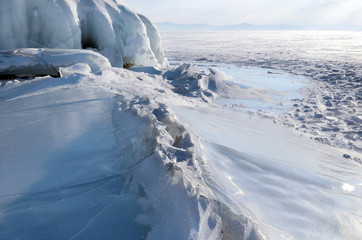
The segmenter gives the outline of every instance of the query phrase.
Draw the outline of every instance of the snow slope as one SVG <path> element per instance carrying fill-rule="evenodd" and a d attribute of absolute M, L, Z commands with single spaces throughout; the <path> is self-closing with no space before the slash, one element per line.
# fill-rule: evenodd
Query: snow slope
<path fill-rule="evenodd" d="M 167 65 L 167 61 L 164 57 L 160 43 L 160 37 L 157 30 L 147 18 L 133 11 L 125 2 L 117 0 L 61 0 L 57 1 L 35 0 L 5 0 L 1 2 L 0 17 L 0 49 L 29 48 L 40 48 L 38 47 L 65 49 L 80 49 L 90 48 L 95 49 L 108 58 L 112 65 L 120 67 L 124 64 L 147 65 Z"/>

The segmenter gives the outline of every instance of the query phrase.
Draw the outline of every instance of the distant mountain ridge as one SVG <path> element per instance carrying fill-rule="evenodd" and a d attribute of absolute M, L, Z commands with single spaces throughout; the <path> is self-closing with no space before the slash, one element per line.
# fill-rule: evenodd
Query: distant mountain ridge
<path fill-rule="evenodd" d="M 358 31 L 362 30 L 362 27 L 354 26 L 348 26 L 350 27 L 342 26 L 315 26 L 311 25 L 305 26 L 300 26 L 280 24 L 260 25 L 255 25 L 247 23 L 236 24 L 224 25 L 214 25 L 198 23 L 199 24 L 183 24 L 167 22 L 155 23 L 159 31 L 233 31 L 262 30 L 358 30 Z"/>
<path fill-rule="evenodd" d="M 220 25 L 198 24 L 182 24 L 166 22 L 162 22 L 160 23 L 156 23 L 157 28 L 161 31 L 218 31 L 223 30 L 227 31 L 238 30 L 286 30 L 301 29 L 295 26 L 284 25 L 282 24 L 276 25 L 256 25 L 245 23 L 229 25 Z"/>

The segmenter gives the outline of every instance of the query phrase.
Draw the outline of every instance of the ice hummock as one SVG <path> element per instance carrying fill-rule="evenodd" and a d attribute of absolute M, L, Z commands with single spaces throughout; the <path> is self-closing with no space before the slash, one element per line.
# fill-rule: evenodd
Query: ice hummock
<path fill-rule="evenodd" d="M 103 55 L 107 57 L 113 66 L 121 67 L 125 64 L 136 65 L 167 65 L 167 61 L 164 57 L 161 47 L 159 34 L 154 26 L 146 17 L 135 12 L 122 1 L 117 0 L 70 0 L 50 1 L 38 0 L 34 1 L 20 0 L 15 1 L 11 0 L 6 0 L 1 2 L 0 17 L 0 50 L 20 48 L 33 48 L 82 49 L 89 48 L 98 51 Z"/>

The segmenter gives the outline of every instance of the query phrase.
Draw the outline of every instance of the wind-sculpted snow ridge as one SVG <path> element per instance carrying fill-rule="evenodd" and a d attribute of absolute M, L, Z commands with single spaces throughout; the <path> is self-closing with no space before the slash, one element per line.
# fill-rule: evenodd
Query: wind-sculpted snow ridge
<path fill-rule="evenodd" d="M 7 146 L 20 147 L 22 151 L 1 151 L 0 156 L 5 167 L 0 169 L 0 238 L 32 239 L 35 235 L 40 238 L 85 239 L 94 238 L 121 238 L 176 239 L 265 239 L 255 221 L 239 212 L 232 211 L 227 204 L 215 196 L 210 187 L 212 177 L 202 169 L 206 162 L 201 153 L 201 141 L 171 110 L 170 105 L 204 105 L 224 86 L 225 74 L 214 69 L 207 73 L 190 69 L 186 64 L 175 69 L 137 68 L 132 71 L 112 67 L 104 57 L 91 51 L 27 49 L 10 51 L 1 54 L 0 69 L 22 75 L 31 68 L 32 80 L 8 80 L 0 90 L 1 126 L 0 131 L 7 134 L 7 140 L 0 139 L 1 149 Z M 14 184 L 12 175 L 19 171 L 23 173 Z M 57 78 L 46 77 L 52 70 L 60 73 Z M 202 101 L 194 96 L 211 94 Z M 199 76 L 187 82 L 185 76 Z M 41 134 L 34 141 L 28 142 L 35 134 Z M 180 95 L 179 86 L 185 90 Z M 156 72 L 156 75 L 140 71 Z M 166 75 L 171 79 L 164 79 Z"/>
<path fill-rule="evenodd" d="M 263 239 L 263 235 L 259 234 L 257 224 L 243 216 L 234 214 L 226 205 L 218 200 L 206 184 L 200 168 L 201 157 L 197 156 L 195 149 L 197 141 L 182 124 L 178 122 L 176 117 L 164 104 L 156 104 L 149 99 L 137 97 L 129 102 L 120 99 L 118 106 L 113 112 L 114 126 L 121 126 L 127 114 L 134 114 L 149 122 L 148 137 L 136 145 L 132 140 L 132 148 L 139 147 L 143 149 L 134 149 L 137 154 L 127 159 L 122 159 L 122 163 L 131 163 L 126 169 L 131 169 L 126 175 L 130 191 L 145 195 L 138 200 L 144 213 L 136 217 L 138 222 L 152 227 L 146 239 L 168 239 L 171 235 L 176 239 L 222 239 Z M 119 128 L 123 139 L 124 128 Z M 123 149 L 119 153 L 127 152 Z M 139 137 L 134 141 L 140 141 Z M 138 159 L 139 154 L 143 156 Z"/>
<path fill-rule="evenodd" d="M 137 65 L 167 65 L 167 61 L 164 57 L 161 47 L 161 43 L 159 33 L 152 23 L 145 17 L 135 12 L 126 5 L 123 1 L 117 0 L 61 0 L 57 1 L 33 0 L 5 0 L 1 2 L 0 17 L 0 50 L 19 48 L 37 48 L 41 47 L 63 49 L 92 49 L 99 52 L 108 58 L 112 65 L 117 67 Z"/>

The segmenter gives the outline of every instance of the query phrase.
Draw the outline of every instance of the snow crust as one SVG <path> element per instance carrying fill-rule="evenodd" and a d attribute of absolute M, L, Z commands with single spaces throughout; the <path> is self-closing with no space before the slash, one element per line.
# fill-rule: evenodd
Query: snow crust
<path fill-rule="evenodd" d="M 144 65 L 167 65 L 167 61 L 164 57 L 161 47 L 161 43 L 159 34 L 154 26 L 146 17 L 135 12 L 123 1 L 115 0 L 62 0 L 58 1 L 34 0 L 6 0 L 1 2 L 0 17 L 0 49 L 29 48 L 40 48 L 38 47 L 65 49 L 79 49 L 90 48 L 99 52 L 103 55 L 107 57 L 113 66 L 121 67 L 125 64 Z"/>

